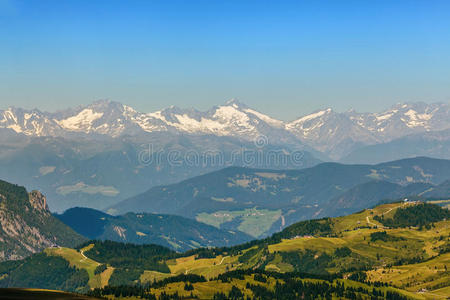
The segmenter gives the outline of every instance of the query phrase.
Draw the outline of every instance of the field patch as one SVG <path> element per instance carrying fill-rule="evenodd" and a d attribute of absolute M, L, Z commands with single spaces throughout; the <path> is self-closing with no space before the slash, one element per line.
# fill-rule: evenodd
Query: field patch
<path fill-rule="evenodd" d="M 196 220 L 216 227 L 221 228 L 224 223 L 231 222 L 239 222 L 238 230 L 246 233 L 254 237 L 258 237 L 270 229 L 273 224 L 281 217 L 281 210 L 273 210 L 252 208 L 238 211 L 219 211 L 212 213 L 201 213 L 197 215 Z"/>
<path fill-rule="evenodd" d="M 450 275 L 447 270 L 447 266 L 450 266 L 450 253 L 447 253 L 435 258 L 421 263 L 398 266 L 394 266 L 390 268 L 380 268 L 367 272 L 368 278 L 371 281 L 379 281 L 388 283 L 411 292 L 418 292 L 425 297 L 431 299 L 445 299 L 448 294 L 444 294 L 446 290 L 450 289 Z"/>
<path fill-rule="evenodd" d="M 101 285 L 100 274 L 95 276 L 94 272 L 95 268 L 101 264 L 87 257 L 83 254 L 83 250 L 85 251 L 89 250 L 85 248 L 79 252 L 74 249 L 61 247 L 56 248 L 49 248 L 44 251 L 49 255 L 59 256 L 65 259 L 69 262 L 71 266 L 74 266 L 79 269 L 85 269 L 89 276 L 89 287 L 100 287 Z"/>
<path fill-rule="evenodd" d="M 56 192 L 61 195 L 67 195 L 73 193 L 84 193 L 92 195 L 96 194 L 100 194 L 104 196 L 108 196 L 113 197 L 119 194 L 119 190 L 112 186 L 102 186 L 104 185 L 94 186 L 88 185 L 82 182 L 80 182 L 73 185 L 71 185 L 61 186 L 57 188 Z"/>

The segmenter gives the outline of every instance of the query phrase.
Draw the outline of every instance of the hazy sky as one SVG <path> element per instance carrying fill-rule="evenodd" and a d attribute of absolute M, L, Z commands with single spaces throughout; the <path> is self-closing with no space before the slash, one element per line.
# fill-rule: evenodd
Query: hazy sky
<path fill-rule="evenodd" d="M 82 0 L 28 1 L 0 0 L 0 109 L 11 105 L 52 111 L 91 102 L 98 99 L 109 99 L 130 105 L 141 111 L 153 111 L 173 104 L 182 107 L 194 107 L 203 110 L 234 97 L 254 108 L 282 119 L 291 119 L 319 108 L 328 107 L 341 111 L 353 108 L 359 111 L 378 111 L 395 103 L 407 101 L 448 102 L 450 98 L 450 1 L 360 1 L 247 1 L 243 0 L 229 1 L 113 1 Z"/>

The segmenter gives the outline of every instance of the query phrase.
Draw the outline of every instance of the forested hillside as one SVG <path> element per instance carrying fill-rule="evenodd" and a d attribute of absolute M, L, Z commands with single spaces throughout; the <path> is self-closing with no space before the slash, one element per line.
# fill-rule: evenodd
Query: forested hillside
<path fill-rule="evenodd" d="M 321 297 L 327 299 L 331 297 L 370 299 L 444 299 L 448 293 L 450 278 L 446 268 L 450 261 L 450 238 L 448 210 L 432 203 L 408 202 L 403 201 L 382 205 L 343 217 L 303 221 L 292 225 L 282 231 L 267 238 L 231 247 L 193 249 L 184 253 L 177 253 L 167 248 L 155 245 L 136 245 L 113 242 L 89 241 L 75 249 L 63 248 L 49 248 L 44 253 L 23 261 L 1 263 L 0 284 L 8 287 L 12 281 L 31 286 L 33 276 L 27 277 L 26 281 L 20 277 L 21 270 L 46 268 L 49 264 L 44 265 L 35 262 L 45 258 L 53 265 L 52 259 L 66 259 L 70 267 L 64 266 L 58 280 L 46 283 L 44 287 L 54 287 L 68 281 L 73 289 L 83 289 L 86 277 L 80 274 L 74 275 L 72 270 L 85 270 L 88 275 L 88 286 L 93 289 L 89 295 L 122 297 L 133 296 L 150 299 L 176 299 L 180 297 L 208 299 L 238 299 L 242 296 L 254 299 L 283 299 L 300 295 L 314 299 Z M 38 271 L 28 273 L 38 275 Z"/>
<path fill-rule="evenodd" d="M 140 244 L 158 244 L 172 249 L 176 251 L 185 251 L 199 247 L 230 246 L 246 242 L 253 238 L 239 231 L 223 230 L 217 228 L 194 220 L 174 215 L 167 215 L 144 213 L 129 213 L 119 216 L 112 216 L 97 210 L 77 207 L 68 210 L 61 214 L 55 214 L 56 217 L 79 233 L 90 239 L 107 240 Z"/>

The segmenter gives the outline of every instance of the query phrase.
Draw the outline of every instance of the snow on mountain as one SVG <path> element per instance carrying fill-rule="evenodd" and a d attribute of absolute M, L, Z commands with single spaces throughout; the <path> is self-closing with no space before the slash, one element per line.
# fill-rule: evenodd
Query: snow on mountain
<path fill-rule="evenodd" d="M 320 129 L 334 113 L 329 107 L 328 109 L 314 112 L 314 113 L 304 116 L 292 122 L 286 124 L 286 129 L 294 132 L 298 135 L 304 136 L 302 138 L 307 138 L 312 132 L 313 134 L 315 129 Z"/>
<path fill-rule="evenodd" d="M 201 112 L 194 109 L 182 109 L 174 107 L 141 116 L 138 123 L 143 130 L 150 132 L 155 130 L 164 130 L 194 134 L 210 134 L 220 136 L 231 136 L 240 138 L 246 140 L 251 140 L 261 135 L 265 135 L 274 142 L 285 141 L 290 139 L 294 142 L 294 137 L 284 129 L 284 123 L 268 116 L 253 110 L 235 100 L 231 100 L 223 105 L 217 106 L 205 112 Z"/>
<path fill-rule="evenodd" d="M 350 111 L 342 113 L 335 112 L 330 109 L 317 111 L 286 124 L 286 129 L 294 134 L 302 141 L 319 150 L 328 154 L 331 158 L 338 159 L 347 153 L 363 145 L 371 145 L 385 142 L 414 133 L 444 130 L 450 128 L 450 105 L 439 103 L 434 104 L 416 103 L 407 103 L 405 104 L 398 104 L 387 110 L 377 113 L 358 113 L 354 111 Z"/>
<path fill-rule="evenodd" d="M 8 128 L 13 130 L 18 133 L 20 133 L 31 136 L 48 136 L 57 135 L 61 134 L 61 127 L 52 120 L 45 116 L 46 115 L 38 110 L 26 110 L 19 108 L 9 108 L 5 111 L 0 110 L 0 128 Z"/>
<path fill-rule="evenodd" d="M 83 131 L 88 132 L 92 129 L 92 125 L 94 121 L 102 117 L 104 113 L 99 113 L 95 112 L 91 109 L 83 109 L 81 112 L 74 116 L 60 121 L 55 120 L 59 125 L 65 129 L 69 130 L 78 131 Z"/>
<path fill-rule="evenodd" d="M 284 131 L 284 123 L 280 121 L 253 110 L 234 100 L 223 105 L 215 107 L 205 112 L 201 112 L 194 109 L 181 109 L 173 106 L 163 110 L 151 113 L 141 113 L 128 106 L 116 102 L 104 101 L 99 101 L 87 106 L 55 113 L 46 113 L 35 110 L 31 111 L 11 108 L 0 112 L 0 128 L 10 128 L 16 132 L 31 136 L 63 136 L 67 133 L 102 134 L 116 137 L 125 134 L 138 134 L 144 132 L 167 131 L 194 134 L 211 134 L 219 136 L 233 136 L 249 140 L 261 135 L 270 135 L 270 131 Z M 285 131 L 282 135 L 290 135 Z"/>
<path fill-rule="evenodd" d="M 224 104 L 203 112 L 193 109 L 182 109 L 172 106 L 166 109 L 150 113 L 139 112 L 128 106 L 115 102 L 101 100 L 85 106 L 49 114 L 38 110 L 26 110 L 18 108 L 10 108 L 0 111 L 0 128 L 7 128 L 28 136 L 65 136 L 69 134 L 99 134 L 114 137 L 152 132 L 161 132 L 182 133 L 203 135 L 230 136 L 250 141 L 261 135 L 266 136 L 271 143 L 307 144 L 333 158 L 337 159 L 358 147 L 385 142 L 414 133 L 443 130 L 450 128 L 450 104 L 437 103 L 433 104 L 417 103 L 398 104 L 387 110 L 377 113 L 358 113 L 354 111 L 339 113 L 329 108 L 303 116 L 291 122 L 283 122 L 254 110 L 235 100 L 231 100 Z"/>
<path fill-rule="evenodd" d="M 289 128 L 293 128 L 300 125 L 303 129 L 304 129 L 303 125 L 308 121 L 316 119 L 326 114 L 328 114 L 332 113 L 332 109 L 330 108 L 328 108 L 328 109 L 320 111 L 315 112 L 311 114 L 304 116 L 292 122 L 287 124 L 288 129 Z"/>
<path fill-rule="evenodd" d="M 450 113 L 448 104 L 436 103 L 432 104 L 418 103 L 408 103 L 404 104 L 398 104 L 387 110 L 379 113 L 372 113 L 360 114 L 356 117 L 359 125 L 374 133 L 380 137 L 383 142 L 387 142 L 393 139 L 418 132 L 435 131 L 444 130 L 450 127 Z"/>
<path fill-rule="evenodd" d="M 268 116 L 258 112 L 252 109 L 247 108 L 243 110 L 248 114 L 251 114 L 262 120 L 268 124 L 275 127 L 279 128 L 283 128 L 284 126 L 284 122 L 276 119 L 274 119 Z"/>
<path fill-rule="evenodd" d="M 352 150 L 361 143 L 366 144 L 376 143 L 377 139 L 345 114 L 335 112 L 329 108 L 329 109 L 317 111 L 286 124 L 286 129 L 291 132 L 302 141 L 308 144 L 319 151 L 326 153 L 333 159 L 337 159 L 346 153 Z"/>

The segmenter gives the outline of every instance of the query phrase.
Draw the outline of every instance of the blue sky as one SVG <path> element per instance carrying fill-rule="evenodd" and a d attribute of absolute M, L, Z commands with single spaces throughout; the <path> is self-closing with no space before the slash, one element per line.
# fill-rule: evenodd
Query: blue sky
<path fill-rule="evenodd" d="M 320 108 L 331 107 L 339 111 L 354 108 L 359 111 L 378 111 L 395 103 L 404 101 L 448 102 L 450 98 L 450 1 L 237 1 L 93 1 L 42 0 L 34 1 L 0 0 L 0 109 L 11 105 L 52 111 L 101 99 L 108 99 L 128 104 L 142 111 L 152 111 L 172 105 L 197 108 L 203 110 L 234 97 L 252 107 L 281 119 L 288 120 Z"/>

